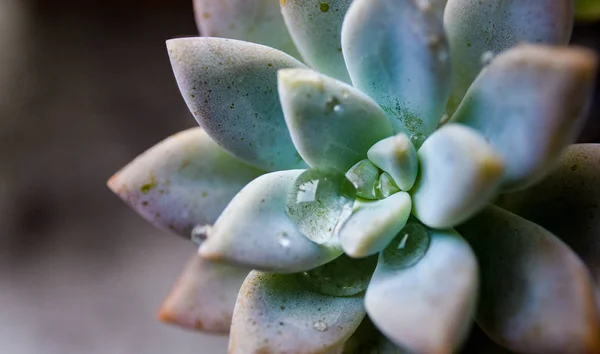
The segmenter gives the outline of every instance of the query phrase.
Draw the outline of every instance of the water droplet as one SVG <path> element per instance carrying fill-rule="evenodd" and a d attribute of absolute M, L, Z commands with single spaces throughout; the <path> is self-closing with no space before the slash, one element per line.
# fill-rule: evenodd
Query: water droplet
<path fill-rule="evenodd" d="M 413 222 L 409 222 L 398 234 L 395 239 L 391 242 L 381 254 L 381 258 L 385 265 L 394 269 L 402 269 L 410 267 L 416 264 L 425 254 L 429 246 L 430 240 L 429 232 L 425 226 L 419 223 Z"/>
<path fill-rule="evenodd" d="M 346 174 L 346 178 L 352 182 L 357 189 L 357 196 L 367 199 L 376 199 L 375 192 L 375 185 L 378 179 L 380 171 L 372 162 L 366 159 L 359 162 L 350 168 Z"/>
<path fill-rule="evenodd" d="M 344 175 L 335 169 L 319 168 L 313 168 L 307 170 L 300 175 L 293 186 L 286 205 L 286 211 L 291 220 L 295 222 L 299 230 L 309 239 L 318 244 L 336 243 L 333 232 L 344 210 L 352 206 L 356 197 L 356 188 Z"/>
<path fill-rule="evenodd" d="M 331 96 L 325 103 L 325 108 L 327 112 L 330 112 L 335 111 L 336 107 L 340 106 L 340 102 L 338 98 L 334 96 Z"/>
<path fill-rule="evenodd" d="M 195 227 L 194 227 L 191 232 L 191 238 L 192 242 L 199 246 L 200 246 L 203 241 L 207 238 L 213 226 L 209 225 L 199 225 Z"/>
<path fill-rule="evenodd" d="M 339 114 L 343 113 L 343 108 L 341 104 L 337 104 L 339 105 L 334 106 L 334 112 Z"/>
<path fill-rule="evenodd" d="M 277 236 L 279 244 L 284 248 L 288 248 L 289 247 L 291 242 L 287 233 L 283 232 Z"/>
<path fill-rule="evenodd" d="M 352 296 L 362 292 L 366 289 L 377 263 L 377 256 L 373 256 L 359 259 L 352 259 L 344 254 L 333 261 L 324 265 L 306 272 L 299 273 L 298 278 L 299 282 L 311 291 L 324 295 L 341 297 L 346 296 Z"/>
<path fill-rule="evenodd" d="M 483 66 L 489 65 L 495 56 L 495 54 L 491 51 L 487 51 L 483 53 L 481 57 L 481 62 Z"/>
<path fill-rule="evenodd" d="M 313 324 L 313 328 L 318 331 L 321 332 L 323 332 L 327 330 L 328 328 L 327 324 L 325 322 L 318 320 L 320 321 L 315 321 Z"/>
<path fill-rule="evenodd" d="M 383 199 L 388 197 L 391 195 L 396 193 L 400 191 L 400 188 L 396 184 L 392 177 L 386 171 L 380 175 L 378 180 L 375 186 L 376 195 L 378 199 Z"/>
<path fill-rule="evenodd" d="M 426 139 L 425 135 L 420 133 L 418 133 L 410 136 L 410 139 L 416 149 L 419 149 L 425 141 Z"/>

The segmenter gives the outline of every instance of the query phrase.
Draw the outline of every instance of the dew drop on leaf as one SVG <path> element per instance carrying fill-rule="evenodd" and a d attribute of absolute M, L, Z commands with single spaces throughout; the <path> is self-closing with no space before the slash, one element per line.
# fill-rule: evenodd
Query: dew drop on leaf
<path fill-rule="evenodd" d="M 200 246 L 203 241 L 206 240 L 211 229 L 211 225 L 199 225 L 195 227 L 194 227 L 191 232 L 191 241 L 198 246 Z"/>
<path fill-rule="evenodd" d="M 377 263 L 377 255 L 359 259 L 355 259 L 342 255 L 333 261 L 317 268 L 304 272 L 298 274 L 298 279 L 301 284 L 309 290 L 324 295 L 341 297 L 348 296 L 352 296 L 362 292 L 366 289 Z"/>
<path fill-rule="evenodd" d="M 412 142 L 416 149 L 418 149 L 422 146 L 426 139 L 425 135 L 420 133 L 412 135 L 410 137 L 411 142 Z"/>
<path fill-rule="evenodd" d="M 307 238 L 318 244 L 334 244 L 334 230 L 343 212 L 351 208 L 356 198 L 356 188 L 342 173 L 334 169 L 324 168 L 313 168 L 305 171 L 297 179 L 287 199 L 286 212 L 290 218 Z"/>
<path fill-rule="evenodd" d="M 427 227 L 421 224 L 413 222 L 409 222 L 398 234 L 395 238 L 384 250 L 381 254 L 381 258 L 383 262 L 387 267 L 395 269 L 402 269 L 410 267 L 416 264 L 426 254 L 430 241 L 430 237 Z"/>

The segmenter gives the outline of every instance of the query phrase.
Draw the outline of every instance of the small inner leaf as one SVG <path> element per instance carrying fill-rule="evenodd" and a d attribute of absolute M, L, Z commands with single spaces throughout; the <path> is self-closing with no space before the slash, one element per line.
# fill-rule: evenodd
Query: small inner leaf
<path fill-rule="evenodd" d="M 357 189 L 356 193 L 358 197 L 361 197 L 367 199 L 377 199 L 375 192 L 375 185 L 378 180 L 380 170 L 371 162 L 367 159 L 366 159 L 359 162 L 349 169 L 346 175 L 347 179 L 351 181 Z"/>
<path fill-rule="evenodd" d="M 373 256 L 359 259 L 352 259 L 344 254 L 333 261 L 317 268 L 304 272 L 298 274 L 298 281 L 309 290 L 323 295 L 334 296 L 352 296 L 365 291 L 377 264 L 377 257 Z"/>
<path fill-rule="evenodd" d="M 388 267 L 396 269 L 403 269 L 408 268 L 416 264 L 425 254 L 429 246 L 430 240 L 430 236 L 426 227 L 420 223 L 410 222 L 398 233 L 396 237 L 381 254 L 382 260 Z"/>
<path fill-rule="evenodd" d="M 388 197 L 400 191 L 400 188 L 396 184 L 390 174 L 384 171 L 379 177 L 375 185 L 375 194 L 378 199 L 383 199 Z"/>
<path fill-rule="evenodd" d="M 334 243 L 333 232 L 344 210 L 351 209 L 356 197 L 356 188 L 342 173 L 334 169 L 324 168 L 313 168 L 305 171 L 298 177 L 287 200 L 286 211 L 291 220 L 295 222 L 299 230 L 309 239 L 318 244 L 329 244 Z"/>

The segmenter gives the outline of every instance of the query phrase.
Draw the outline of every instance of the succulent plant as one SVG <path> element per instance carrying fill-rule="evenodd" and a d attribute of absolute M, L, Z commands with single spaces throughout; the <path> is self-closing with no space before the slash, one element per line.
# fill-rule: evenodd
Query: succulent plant
<path fill-rule="evenodd" d="M 450 353 L 459 349 L 474 321 L 497 344 L 518 353 L 600 353 L 600 208 L 600 145 L 574 145 L 590 99 L 597 64 L 595 54 L 581 48 L 567 47 L 573 21 L 573 1 L 563 0 L 516 1 L 440 0 L 196 0 L 195 11 L 201 33 L 212 37 L 183 38 L 166 41 L 179 90 L 200 126 L 174 135 L 142 154 L 110 179 L 107 185 L 153 225 L 192 240 L 199 247 L 160 310 L 161 320 L 209 332 L 230 333 L 229 353 Z"/>

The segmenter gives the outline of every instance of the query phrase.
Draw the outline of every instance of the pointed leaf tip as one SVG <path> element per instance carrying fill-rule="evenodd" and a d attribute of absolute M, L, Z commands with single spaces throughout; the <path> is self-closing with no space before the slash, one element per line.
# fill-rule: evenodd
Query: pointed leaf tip
<path fill-rule="evenodd" d="M 208 135 L 200 128 L 192 128 L 172 136 L 146 151 L 110 178 L 107 184 L 109 188 L 144 218 L 157 227 L 172 232 L 189 239 L 194 226 L 214 223 L 231 198 L 249 182 L 264 172 L 250 166 L 227 153 L 210 139 Z"/>
<path fill-rule="evenodd" d="M 309 240 L 298 228 L 286 213 L 286 202 L 296 180 L 304 170 L 291 170 L 271 173 L 261 176 L 250 183 L 235 196 L 215 223 L 208 237 L 200 247 L 200 254 L 207 259 L 226 262 L 249 268 L 280 273 L 293 273 L 311 269 L 335 259 L 343 252 L 337 248 L 329 244 L 320 245 Z"/>
<path fill-rule="evenodd" d="M 572 47 L 553 47 L 537 45 L 519 45 L 494 58 L 476 79 L 453 117 L 452 121 L 467 125 L 478 131 L 502 157 L 505 163 L 505 174 L 503 178 L 503 189 L 508 190 L 522 189 L 537 181 L 554 165 L 564 148 L 575 140 L 581 128 L 590 101 L 597 65 L 597 56 L 587 49 Z M 502 95 L 502 100 L 498 99 L 498 94 Z"/>
<path fill-rule="evenodd" d="M 275 49 L 252 43 L 235 40 L 219 38 L 198 37 L 173 39 L 166 42 L 172 66 L 180 91 L 192 114 L 214 141 L 232 154 L 248 163 L 266 170 L 281 170 L 307 167 L 294 147 L 286 126 L 277 92 L 277 70 L 284 68 L 292 68 L 305 67 L 302 63 L 288 55 Z"/>
<path fill-rule="evenodd" d="M 194 330 L 217 333 L 228 333 L 231 323 L 231 319 L 237 295 L 240 287 L 250 271 L 239 268 L 206 260 L 196 253 L 189 261 L 179 279 L 163 303 L 158 316 L 161 321 Z"/>

